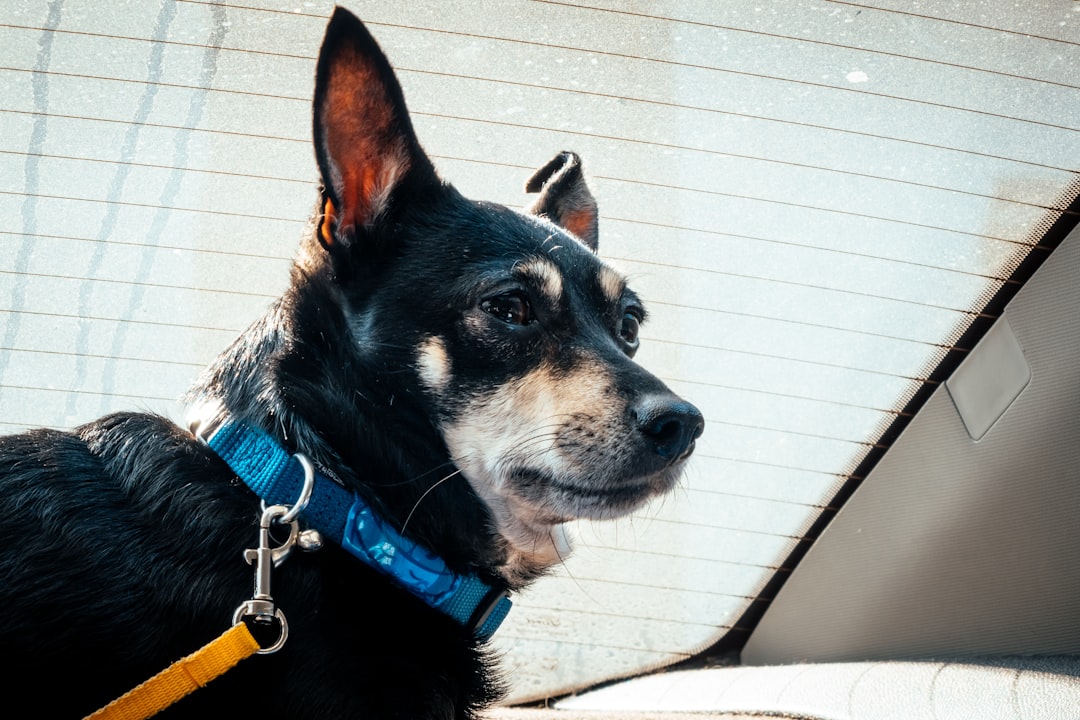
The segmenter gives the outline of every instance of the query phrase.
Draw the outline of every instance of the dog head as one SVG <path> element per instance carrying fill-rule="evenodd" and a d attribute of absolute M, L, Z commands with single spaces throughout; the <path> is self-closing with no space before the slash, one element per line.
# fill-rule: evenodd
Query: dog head
<path fill-rule="evenodd" d="M 388 62 L 359 20 L 339 8 L 330 22 L 318 64 L 314 136 L 323 185 L 322 209 L 312 240 L 304 247 L 297 267 L 306 278 L 322 278 L 342 307 L 356 364 L 376 369 L 383 412 L 421 415 L 443 445 L 446 454 L 490 512 L 496 531 L 505 543 L 507 574 L 524 577 L 558 560 L 562 541 L 559 526 L 574 518 L 613 518 L 631 511 L 672 487 L 704 424 L 700 413 L 633 361 L 645 308 L 620 274 L 597 257 L 597 210 L 576 155 L 564 152 L 538 171 L 525 188 L 539 197 L 526 213 L 467 199 L 439 179 L 414 134 L 401 90 Z"/>

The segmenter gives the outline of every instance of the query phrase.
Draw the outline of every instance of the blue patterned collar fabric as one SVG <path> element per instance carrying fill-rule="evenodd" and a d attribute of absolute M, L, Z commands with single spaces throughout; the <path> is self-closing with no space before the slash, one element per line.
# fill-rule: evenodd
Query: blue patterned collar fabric
<path fill-rule="evenodd" d="M 413 594 L 472 630 L 482 639 L 489 639 L 506 616 L 512 604 L 505 592 L 491 587 L 476 577 L 453 572 L 439 556 L 404 537 L 357 494 L 317 472 L 310 499 L 301 516 L 307 524 L 370 566 L 388 575 Z M 207 445 L 228 464 L 244 483 L 268 504 L 288 505 L 296 501 L 304 485 L 305 472 L 302 465 L 265 432 L 230 418 L 199 434 Z"/>

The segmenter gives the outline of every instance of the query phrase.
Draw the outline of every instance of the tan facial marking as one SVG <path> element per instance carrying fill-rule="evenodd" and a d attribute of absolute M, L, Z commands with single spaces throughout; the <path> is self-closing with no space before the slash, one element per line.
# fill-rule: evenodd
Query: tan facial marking
<path fill-rule="evenodd" d="M 559 304 L 563 293 L 562 275 L 555 264 L 543 258 L 534 258 L 518 264 L 515 269 L 519 274 L 531 280 L 539 286 L 540 290 L 553 306 Z"/>
<path fill-rule="evenodd" d="M 625 279 L 618 272 L 605 265 L 600 268 L 598 275 L 599 283 L 607 299 L 613 303 L 618 303 L 621 299 L 626 286 Z"/>
<path fill-rule="evenodd" d="M 575 515 L 575 508 L 553 506 L 546 498 L 522 495 L 514 485 L 514 473 L 524 468 L 541 471 L 568 481 L 588 475 L 595 470 L 579 451 L 583 444 L 571 428 L 581 424 L 584 417 L 589 429 L 602 434 L 611 430 L 623 408 L 610 397 L 610 380 L 601 365 L 583 360 L 578 369 L 569 375 L 557 373 L 545 366 L 486 395 L 474 399 L 454 423 L 443 427 L 443 434 L 455 463 L 491 510 L 501 537 L 507 542 L 509 553 L 503 572 L 512 583 L 514 578 L 558 562 L 568 550 L 560 524 Z"/>
<path fill-rule="evenodd" d="M 421 380 L 428 389 L 436 393 L 441 393 L 449 380 L 451 369 L 450 362 L 443 340 L 435 336 L 430 336 L 420 344 L 417 354 L 417 368 Z"/>

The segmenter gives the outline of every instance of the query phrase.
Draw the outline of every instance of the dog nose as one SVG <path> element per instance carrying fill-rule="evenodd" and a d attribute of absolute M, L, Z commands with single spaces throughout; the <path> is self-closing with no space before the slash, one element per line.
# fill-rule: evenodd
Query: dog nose
<path fill-rule="evenodd" d="M 694 449 L 694 442 L 702 433 L 704 426 L 703 416 L 695 406 L 674 396 L 652 396 L 642 400 L 635 409 L 640 430 L 652 444 L 656 454 L 665 460 L 671 461 L 688 457 Z"/>

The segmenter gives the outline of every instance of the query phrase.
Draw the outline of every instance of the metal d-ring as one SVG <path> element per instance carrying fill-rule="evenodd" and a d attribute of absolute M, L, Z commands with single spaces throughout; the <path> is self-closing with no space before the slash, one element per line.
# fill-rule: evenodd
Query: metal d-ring
<path fill-rule="evenodd" d="M 315 469 L 311 460 L 305 455 L 301 453 L 296 453 L 292 456 L 300 462 L 305 474 L 304 481 L 299 497 L 286 513 L 279 518 L 279 522 L 286 523 L 292 523 L 308 505 L 313 491 L 315 479 Z"/>
<path fill-rule="evenodd" d="M 295 544 L 308 553 L 320 549 L 323 543 L 321 535 L 315 530 L 311 529 L 300 531 L 297 518 L 306 508 L 312 496 L 315 480 L 315 469 L 311 460 L 301 452 L 293 455 L 300 463 L 305 473 L 304 481 L 298 498 L 293 506 L 278 505 L 269 507 L 265 499 L 260 505 L 265 514 L 271 507 L 275 510 L 271 515 L 271 522 L 289 526 L 290 533 L 288 539 L 273 551 L 274 567 L 280 566 Z"/>

